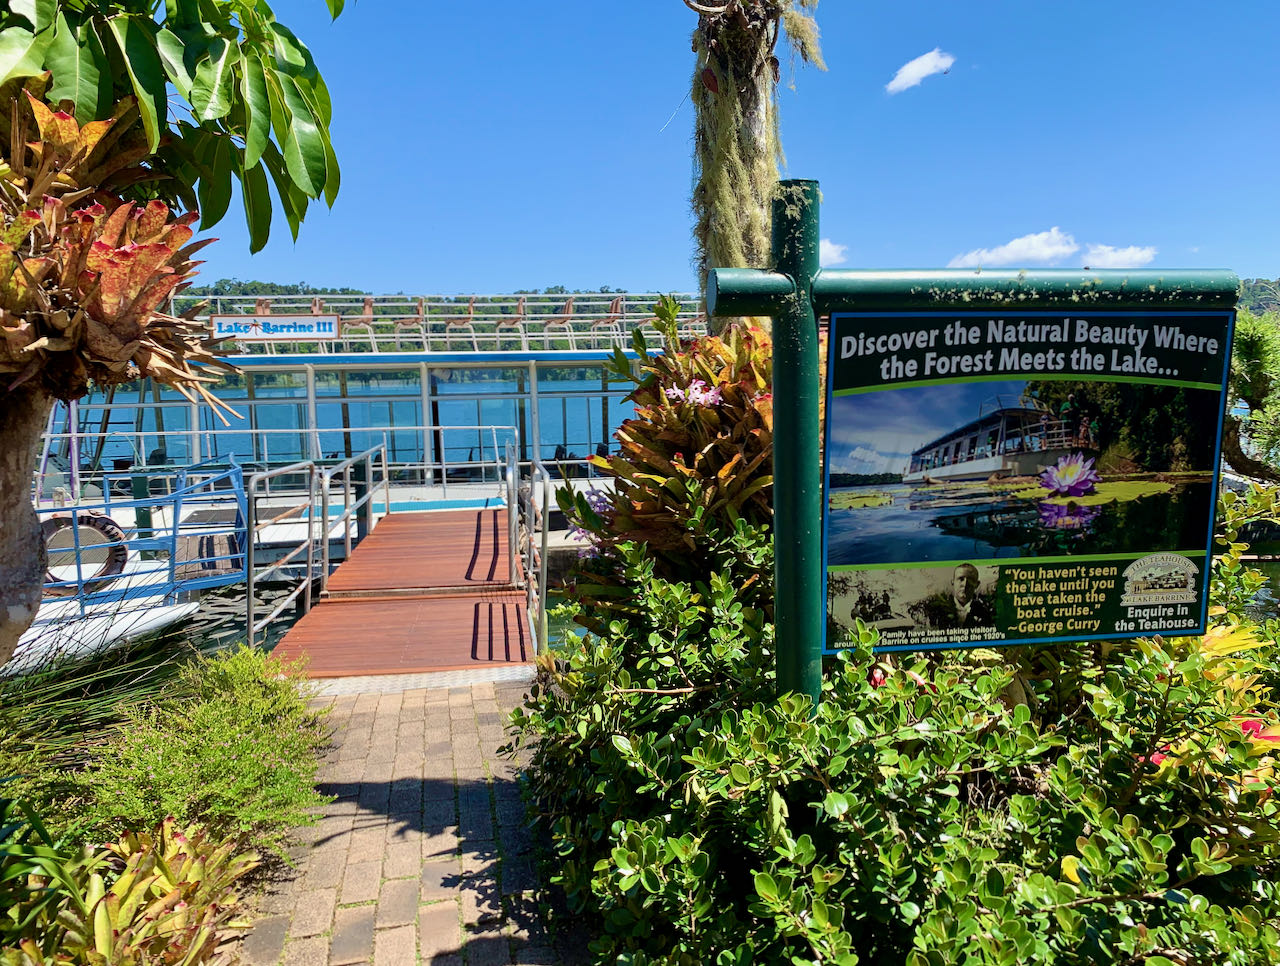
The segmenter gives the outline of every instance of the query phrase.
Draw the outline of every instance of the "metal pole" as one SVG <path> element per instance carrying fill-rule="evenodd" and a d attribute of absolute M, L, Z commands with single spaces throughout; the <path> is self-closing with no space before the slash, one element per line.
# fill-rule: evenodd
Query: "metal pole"
<path fill-rule="evenodd" d="M 773 204 L 772 250 L 777 271 L 790 277 L 795 291 L 773 318 L 773 389 L 775 401 L 774 460 L 775 619 L 778 691 L 807 693 L 816 708 L 821 696 L 821 656 L 824 622 L 821 540 L 822 511 L 820 469 L 819 376 L 816 320 L 811 301 L 812 282 L 819 269 L 818 183 L 812 180 L 782 181 Z"/>

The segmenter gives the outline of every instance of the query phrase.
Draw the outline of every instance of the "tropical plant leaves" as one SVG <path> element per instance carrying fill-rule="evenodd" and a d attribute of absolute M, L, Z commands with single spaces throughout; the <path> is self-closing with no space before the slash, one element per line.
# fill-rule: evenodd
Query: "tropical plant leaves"
<path fill-rule="evenodd" d="M 205 227 L 225 216 L 233 176 L 246 184 L 245 213 L 253 252 L 262 247 L 269 233 L 273 200 L 267 183 L 268 174 L 294 237 L 312 198 L 333 204 L 340 184 L 340 171 L 329 133 L 332 111 L 331 97 L 308 48 L 262 4 L 231 0 L 166 0 L 157 17 L 130 12 L 131 4 L 89 4 L 86 8 L 53 0 L 11 0 L 0 8 L 0 79 L 52 73 L 51 101 L 70 100 L 81 123 L 103 115 L 125 94 L 135 94 L 157 181 L 141 189 L 140 196 L 159 195 L 170 202 L 189 206 L 198 198 Z M 191 107 L 169 115 L 168 95 L 175 90 Z M 325 0 L 333 18 L 342 12 L 345 0 Z"/>
<path fill-rule="evenodd" d="M 245 171 L 242 177 L 242 197 L 250 234 L 250 251 L 255 253 L 264 247 L 269 237 L 271 217 L 271 203 L 264 164 L 260 163 L 252 168 Z"/>
<path fill-rule="evenodd" d="M 241 95 L 245 112 L 245 132 L 244 166 L 250 168 L 257 164 L 270 138 L 272 109 L 267 90 L 267 84 L 261 62 L 255 54 L 241 51 Z"/>
<path fill-rule="evenodd" d="M 75 118 L 83 125 L 109 114 L 111 103 L 110 66 L 104 49 L 91 22 L 69 22 L 63 11 L 58 11 L 53 37 L 45 56 L 45 65 L 53 73 L 47 97 L 54 102 L 69 100 L 73 102 Z"/>
<path fill-rule="evenodd" d="M 226 38 L 218 37 L 210 40 L 207 56 L 200 60 L 197 66 L 190 99 L 196 118 L 201 121 L 209 121 L 226 116 L 232 108 L 234 68 L 240 61 L 240 52 L 238 47 L 227 42 Z"/>
<path fill-rule="evenodd" d="M 119 15 L 108 19 L 106 23 L 129 76 L 138 105 L 150 149 L 154 151 L 159 145 L 161 127 L 167 125 L 166 81 L 158 50 L 156 35 L 159 29 L 154 23 L 136 15 Z"/>

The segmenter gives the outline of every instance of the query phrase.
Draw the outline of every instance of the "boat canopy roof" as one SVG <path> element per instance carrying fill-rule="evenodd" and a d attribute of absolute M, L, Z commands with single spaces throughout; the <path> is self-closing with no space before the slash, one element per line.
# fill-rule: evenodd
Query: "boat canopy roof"
<path fill-rule="evenodd" d="M 984 413 L 977 418 L 938 437 L 927 444 L 916 449 L 910 454 L 914 458 L 959 439 L 999 427 L 1012 415 L 1028 417 L 1018 423 L 1038 421 L 1042 415 L 1051 414 L 1047 408 L 1031 406 L 1003 406 L 989 411 L 984 406 Z"/>

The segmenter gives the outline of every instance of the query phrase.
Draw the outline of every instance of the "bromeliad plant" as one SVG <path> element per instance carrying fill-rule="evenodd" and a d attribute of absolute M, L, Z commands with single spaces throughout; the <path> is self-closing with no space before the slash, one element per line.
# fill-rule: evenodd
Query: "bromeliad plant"
<path fill-rule="evenodd" d="M 598 601 L 618 598 L 613 550 L 626 541 L 643 544 L 655 561 L 655 574 L 668 579 L 692 579 L 707 572 L 708 529 L 714 525 L 730 532 L 740 520 L 751 526 L 769 526 L 772 516 L 772 446 L 771 343 L 763 330 L 735 325 L 722 334 L 681 343 L 677 335 L 678 300 L 666 295 L 653 309 L 664 338 L 664 353 L 652 355 L 641 332 L 632 336 L 642 377 L 636 379 L 631 361 L 618 349 L 609 368 L 621 379 L 634 381 L 635 417 L 624 422 L 617 433 L 619 452 L 608 457 L 593 457 L 592 464 L 615 484 L 612 502 L 604 508 L 568 488 L 557 493 L 561 509 L 591 540 L 602 559 L 592 563 L 579 581 L 579 594 Z"/>
<path fill-rule="evenodd" d="M 193 318 L 198 306 L 179 317 L 161 311 L 169 298 L 189 285 L 197 263 L 191 257 L 212 238 L 191 244 L 195 211 L 175 218 L 162 201 L 139 206 L 113 195 L 111 189 L 148 175 L 138 162 L 148 151 L 133 98 L 120 102 L 110 118 L 80 125 L 69 111 L 51 109 L 36 96 L 46 78 L 34 81 L 12 102 L 0 181 L 0 377 L 11 389 L 33 382 L 54 398 L 69 399 L 85 394 L 90 382 L 104 386 L 147 376 L 192 398 L 196 392 L 217 410 L 227 408 L 203 388 L 213 372 L 232 370 L 211 353 L 205 327 Z"/>

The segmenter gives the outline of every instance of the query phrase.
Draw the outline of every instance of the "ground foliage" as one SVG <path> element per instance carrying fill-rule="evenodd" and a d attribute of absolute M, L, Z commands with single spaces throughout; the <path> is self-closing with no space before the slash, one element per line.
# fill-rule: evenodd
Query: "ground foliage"
<path fill-rule="evenodd" d="M 76 848 L 54 842 L 33 810 L 10 799 L 0 800 L 0 963 L 10 966 L 118 964 L 122 966 L 149 964 L 196 964 L 210 961 L 236 914 L 239 898 L 234 884 L 258 865 L 255 855 L 234 853 L 232 843 L 214 841 L 202 828 L 184 829 L 168 818 L 151 834 L 126 833 L 114 842 L 90 848 Z"/>
<path fill-rule="evenodd" d="M 515 723 L 531 757 L 528 787 L 556 849 L 552 866 L 574 912 L 595 917 L 597 962 L 646 963 L 1172 964 L 1273 962 L 1280 953 L 1280 799 L 1275 798 L 1277 625 L 1248 616 L 1262 579 L 1241 561 L 1240 529 L 1251 519 L 1275 518 L 1275 492 L 1256 490 L 1244 497 L 1227 495 L 1220 557 L 1213 574 L 1214 628 L 1205 636 L 879 661 L 868 653 L 876 634 L 863 628 L 860 647 L 830 666 L 817 714 L 803 697 L 773 698 L 772 628 L 738 589 L 771 566 L 767 535 L 750 527 L 707 528 L 724 552 L 698 581 L 661 580 L 640 545 L 619 546 L 624 578 L 638 606 L 548 662 Z"/>
<path fill-rule="evenodd" d="M 257 650 L 241 647 L 206 656 L 186 652 L 181 660 L 165 660 L 147 651 L 131 657 L 49 667 L 33 677 L 0 683 L 0 775 L 10 777 L 4 792 L 32 803 L 56 837 L 75 843 L 111 840 L 128 831 L 154 828 L 171 815 L 182 825 L 201 825 L 218 839 L 234 839 L 238 848 L 282 854 L 289 829 L 315 821 L 306 810 L 325 801 L 313 788 L 320 750 L 328 738 L 323 718 L 309 709 L 292 667 Z"/>

